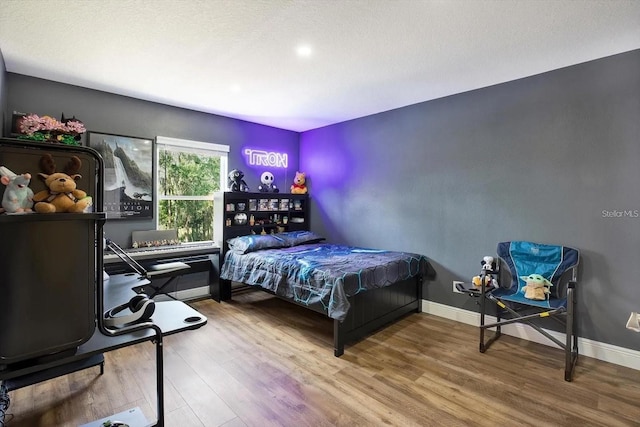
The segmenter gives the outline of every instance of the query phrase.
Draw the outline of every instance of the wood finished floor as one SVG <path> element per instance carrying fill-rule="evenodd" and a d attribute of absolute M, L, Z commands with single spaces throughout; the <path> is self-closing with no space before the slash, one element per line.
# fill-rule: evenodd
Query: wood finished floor
<path fill-rule="evenodd" d="M 413 314 L 348 348 L 340 359 L 333 356 L 331 323 L 328 319 L 257 291 L 235 297 L 233 302 L 220 304 L 208 299 L 190 304 L 208 317 L 208 324 L 200 329 L 166 337 L 164 348 L 165 370 L 165 425 L 170 427 L 315 426 L 640 426 L 640 372 L 582 356 L 571 383 L 563 381 L 563 353 L 558 349 L 504 336 L 483 355 L 477 351 L 477 328 L 423 313 Z M 139 406 L 149 420 L 155 420 L 155 381 L 154 346 L 148 342 L 106 354 L 106 370 L 103 377 L 93 368 L 11 392 L 11 403 L 6 420 L 8 427 L 75 426 Z"/>

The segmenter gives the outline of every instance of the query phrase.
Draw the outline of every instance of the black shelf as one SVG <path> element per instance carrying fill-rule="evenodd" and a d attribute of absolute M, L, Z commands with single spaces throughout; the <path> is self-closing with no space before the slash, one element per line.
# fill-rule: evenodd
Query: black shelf
<path fill-rule="evenodd" d="M 164 427 L 164 400 L 163 391 L 164 387 L 163 372 L 162 337 L 188 330 L 196 329 L 207 323 L 207 318 L 183 302 L 177 301 L 155 302 L 154 313 L 148 322 L 131 325 L 107 334 L 100 317 L 98 322 L 99 326 L 87 342 L 79 346 L 75 352 L 36 361 L 28 360 L 5 366 L 0 370 L 0 382 L 7 382 L 14 389 L 101 364 L 103 363 L 103 353 L 143 342 L 154 342 L 156 349 L 156 375 L 158 415 L 156 426 Z M 104 307 L 113 307 L 129 300 L 134 294 L 133 287 L 150 283 L 145 279 L 141 279 L 136 274 L 123 274 L 110 277 L 104 284 Z"/>
<path fill-rule="evenodd" d="M 214 241 L 222 250 L 222 257 L 226 249 L 225 242 L 231 238 L 253 233 L 260 234 L 263 228 L 267 233 L 275 232 L 308 230 L 308 218 L 309 198 L 307 194 L 274 193 L 220 192 L 214 196 Z M 298 222 L 297 218 L 302 218 L 304 222 Z M 242 221 L 241 225 L 237 221 Z"/>
<path fill-rule="evenodd" d="M 7 389 L 7 391 L 12 391 L 24 387 L 82 370 L 100 365 L 100 374 L 104 374 L 104 355 L 100 353 L 83 359 L 45 370 L 42 370 L 4 381 L 3 382 Z"/>
<path fill-rule="evenodd" d="M 16 388 L 103 363 L 103 353 L 134 344 L 150 341 L 156 345 L 157 426 L 164 426 L 163 365 L 162 336 L 200 327 L 207 322 L 207 318 L 180 301 L 156 302 L 154 314 L 149 321 L 131 324 L 119 329 L 105 327 L 103 315 L 106 309 L 124 304 L 134 296 L 133 286 L 149 283 L 135 275 L 112 276 L 103 283 L 103 248 L 102 229 L 107 215 L 103 212 L 103 160 L 95 150 L 85 147 L 76 147 L 45 143 L 30 143 L 18 140 L 0 139 L 0 164 L 9 165 L 17 172 L 36 171 L 44 153 L 51 154 L 58 165 L 66 164 L 72 155 L 81 161 L 82 188 L 94 199 L 93 212 L 7 215 L 0 216 L 0 236 L 12 245 L 0 246 L 0 325 L 0 383 L 7 382 Z M 36 194 L 45 185 L 33 179 L 30 187 Z"/>
<path fill-rule="evenodd" d="M 0 369 L 0 381 L 16 378 L 83 360 L 95 355 L 114 350 L 131 345 L 152 340 L 156 337 L 155 329 L 148 328 L 129 332 L 119 335 L 105 335 L 98 328 L 87 342 L 81 345 L 72 354 L 64 354 L 61 358 L 51 357 L 48 361 L 39 360 L 40 363 L 30 360 L 4 366 L 4 369 Z M 183 302 L 176 301 L 155 302 L 155 310 L 150 320 L 153 324 L 158 326 L 164 336 L 198 328 L 206 324 L 207 318 Z M 133 287 L 150 283 L 145 279 L 140 279 L 136 274 L 122 274 L 112 276 L 104 282 L 104 306 L 108 308 L 116 306 L 127 301 L 136 294 L 132 289 Z"/>
<path fill-rule="evenodd" d="M 309 194 L 272 193 L 223 192 L 219 192 L 214 195 L 214 243 L 220 247 L 220 255 L 219 262 L 221 267 L 228 248 L 227 241 L 232 238 L 252 234 L 262 234 L 263 229 L 266 234 L 289 231 L 303 231 L 309 229 Z M 227 300 L 231 298 L 231 283 L 224 280 L 219 280 L 219 300 Z M 246 224 L 235 224 L 235 216 L 240 213 L 246 215 Z M 254 224 L 250 225 L 251 217 L 253 217 Z"/>

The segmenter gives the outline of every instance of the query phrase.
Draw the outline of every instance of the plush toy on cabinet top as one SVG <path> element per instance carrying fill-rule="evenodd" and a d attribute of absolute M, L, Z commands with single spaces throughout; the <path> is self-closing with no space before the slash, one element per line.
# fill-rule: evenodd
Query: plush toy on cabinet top
<path fill-rule="evenodd" d="M 291 194 L 305 194 L 308 192 L 306 184 L 306 174 L 302 172 L 297 171 L 295 176 L 293 185 L 291 187 Z"/>
<path fill-rule="evenodd" d="M 261 185 L 259 185 L 258 190 L 261 192 L 268 192 L 277 193 L 280 191 L 274 183 L 274 175 L 270 172 L 263 172 L 261 176 Z"/>
<path fill-rule="evenodd" d="M 244 174 L 241 170 L 234 169 L 228 173 L 228 182 L 229 190 L 233 192 L 246 192 L 250 191 L 248 186 L 244 180 Z"/>
<path fill-rule="evenodd" d="M 0 166 L 0 181 L 7 187 L 4 192 L 2 202 L 2 208 L 0 208 L 0 212 L 15 213 L 32 212 L 33 200 L 34 193 L 28 186 L 31 180 L 31 175 L 28 173 L 17 175 L 4 166 Z"/>
<path fill-rule="evenodd" d="M 56 172 L 56 166 L 53 157 L 49 154 L 45 154 L 40 161 L 40 167 L 46 173 L 38 173 L 39 177 L 43 180 L 48 189 L 37 192 L 33 198 L 35 203 L 34 210 L 39 213 L 46 213 L 65 212 L 78 213 L 83 212 L 92 205 L 92 198 L 87 196 L 86 192 L 77 188 L 76 181 L 83 177 L 77 173 L 80 169 L 82 164 L 81 160 L 76 156 L 72 156 L 65 168 L 64 172 Z"/>

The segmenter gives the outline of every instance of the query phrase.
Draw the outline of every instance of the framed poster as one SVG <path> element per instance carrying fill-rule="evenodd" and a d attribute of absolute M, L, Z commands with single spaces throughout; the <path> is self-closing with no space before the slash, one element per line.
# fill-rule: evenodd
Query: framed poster
<path fill-rule="evenodd" d="M 87 146 L 96 150 L 102 157 L 104 161 L 104 209 L 108 219 L 148 219 L 153 218 L 153 188 L 153 158 L 154 148 L 153 139 L 142 138 L 89 131 L 87 135 Z"/>

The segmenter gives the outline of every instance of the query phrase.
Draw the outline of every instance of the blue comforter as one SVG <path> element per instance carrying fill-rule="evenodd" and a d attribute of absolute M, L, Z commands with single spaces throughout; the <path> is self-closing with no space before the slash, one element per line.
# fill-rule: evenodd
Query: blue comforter
<path fill-rule="evenodd" d="M 221 271 L 220 278 L 266 288 L 278 295 L 306 305 L 319 303 L 323 305 L 329 317 L 343 321 L 350 307 L 348 298 L 368 289 L 380 288 L 427 272 L 428 264 L 427 258 L 418 254 L 361 248 L 321 243 L 314 243 L 279 249 L 268 249 L 242 254 L 232 251 L 227 252 Z"/>

